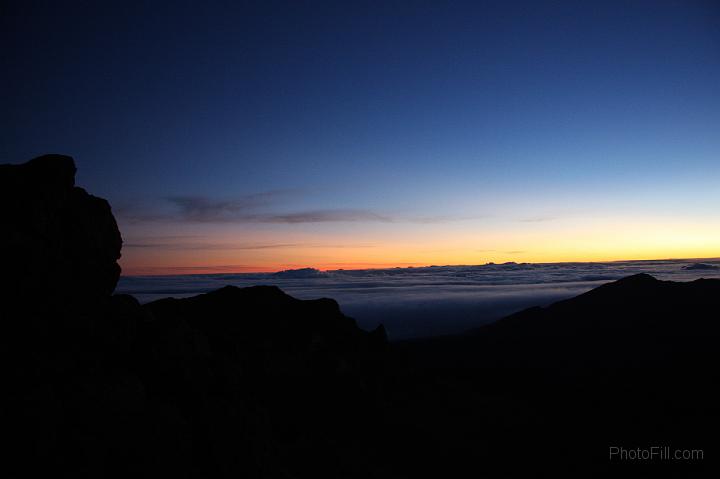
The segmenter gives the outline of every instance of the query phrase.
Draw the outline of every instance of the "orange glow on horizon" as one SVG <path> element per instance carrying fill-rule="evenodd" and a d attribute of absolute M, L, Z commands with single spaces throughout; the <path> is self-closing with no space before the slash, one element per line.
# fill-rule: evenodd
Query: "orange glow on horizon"
<path fill-rule="evenodd" d="M 131 242 L 123 252 L 121 263 L 124 275 L 156 275 L 269 272 L 310 267 L 322 270 L 383 268 L 439 265 L 480 265 L 490 262 L 501 263 L 509 261 L 535 263 L 574 262 L 607 262 L 611 261 L 695 258 L 715 258 L 720 256 L 720 224 L 687 220 L 670 222 L 665 219 L 576 219 L 548 224 L 497 225 L 493 228 L 475 226 L 470 228 L 463 226 L 436 228 L 418 226 L 414 228 L 391 225 L 380 231 L 369 228 L 352 235 L 342 231 L 312 236 L 273 236 L 269 234 L 252 236 L 249 231 L 237 236 L 231 232 L 219 232 L 211 238 L 218 243 L 159 245 L 152 247 L 133 247 Z M 243 238 L 249 242 L 236 246 L 237 237 Z"/>
<path fill-rule="evenodd" d="M 442 262 L 424 263 L 337 263 L 310 265 L 290 264 L 286 265 L 262 266 L 231 265 L 183 266 L 153 266 L 123 267 L 122 276 L 159 276 L 205 274 L 213 274 L 272 273 L 287 270 L 307 268 L 313 268 L 322 271 L 349 270 L 406 268 L 419 268 L 433 266 L 479 266 L 489 263 L 501 264 L 506 261 L 499 260 L 482 263 L 467 262 L 459 263 L 446 263 Z M 520 263 L 597 263 L 631 261 L 653 261 L 676 260 L 698 261 L 717 260 L 719 256 L 705 257 L 689 257 L 685 256 L 679 257 L 674 256 L 660 257 L 649 256 L 645 257 L 604 259 L 568 259 L 557 261 L 514 261 Z"/>
<path fill-rule="evenodd" d="M 337 270 L 349 270 L 380 269 L 430 266 L 429 264 L 417 263 L 358 263 L 333 263 L 314 265 L 286 264 L 263 266 L 232 265 L 182 266 L 155 266 L 123 267 L 122 274 L 126 276 L 184 275 L 193 274 L 270 273 L 286 270 L 306 268 L 314 268 L 322 271 Z"/>

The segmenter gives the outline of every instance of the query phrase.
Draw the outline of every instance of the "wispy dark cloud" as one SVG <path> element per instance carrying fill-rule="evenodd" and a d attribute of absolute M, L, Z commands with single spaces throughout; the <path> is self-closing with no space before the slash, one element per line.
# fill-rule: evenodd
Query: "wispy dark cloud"
<path fill-rule="evenodd" d="M 261 211 L 265 211 L 291 199 L 300 194 L 300 190 L 286 189 L 275 190 L 244 195 L 231 199 L 215 199 L 204 196 L 170 196 L 154 200 L 137 201 L 118 205 L 115 209 L 115 213 L 124 220 L 135 222 L 171 221 L 206 222 L 235 222 L 240 221 L 244 218 L 249 218 Z"/>
<path fill-rule="evenodd" d="M 292 194 L 297 193 L 293 190 L 281 190 L 243 196 L 235 199 L 220 200 L 202 196 L 173 196 L 164 198 L 160 205 L 154 205 L 156 209 L 143 208 L 138 205 L 127 205 L 118 209 L 116 213 L 125 220 L 133 222 L 162 221 L 174 221 L 198 223 L 247 223 L 292 224 L 341 222 L 367 222 L 394 223 L 398 222 L 428 224 L 474 219 L 478 217 L 459 217 L 447 215 L 429 216 L 391 215 L 367 209 L 348 209 L 334 208 L 288 211 L 279 207 Z"/>
<path fill-rule="evenodd" d="M 211 241 L 197 241 L 191 240 L 197 236 L 173 236 L 172 239 L 177 241 L 168 241 L 164 242 L 158 237 L 154 237 L 136 240 L 131 240 L 123 244 L 123 248 L 149 249 L 154 248 L 168 250 L 255 250 L 278 249 L 303 248 L 319 248 L 323 249 L 346 248 L 374 248 L 376 244 L 355 244 L 351 243 L 345 244 L 303 243 L 219 243 Z"/>
<path fill-rule="evenodd" d="M 201 196 L 173 196 L 164 198 L 176 208 L 175 213 L 185 220 L 200 222 L 223 222 L 250 219 L 256 215 L 252 213 L 276 204 L 279 200 L 288 197 L 288 191 L 283 190 L 257 193 L 229 200 L 219 200 Z"/>
<path fill-rule="evenodd" d="M 488 217 L 488 215 L 480 215 L 466 216 L 440 215 L 430 216 L 410 216 L 399 220 L 413 223 L 426 224 L 436 224 L 479 219 Z"/>
<path fill-rule="evenodd" d="M 290 248 L 300 246 L 300 244 L 286 243 L 288 244 L 235 244 L 209 243 L 185 243 L 181 242 L 173 243 L 151 242 L 129 242 L 123 244 L 123 248 L 154 248 L 180 250 L 251 250 L 274 249 Z"/>
<path fill-rule="evenodd" d="M 131 268 L 131 274 L 139 276 L 166 276 L 196 274 L 223 273 L 240 273 L 246 271 L 253 271 L 258 269 L 258 265 L 219 265 L 217 266 L 148 266 Z M 167 290 L 162 294 L 167 295 L 173 295 L 177 293 Z"/>
<path fill-rule="evenodd" d="M 267 223 L 284 223 L 288 224 L 307 223 L 338 222 L 383 222 L 387 223 L 395 221 L 395 219 L 369 210 L 355 209 L 327 209 L 323 210 L 318 210 L 283 213 L 257 214 L 246 215 L 239 219 L 250 222 Z"/>
<path fill-rule="evenodd" d="M 553 221 L 557 219 L 556 217 L 550 216 L 537 216 L 533 217 L 528 217 L 519 219 L 518 221 L 528 223 L 544 222 Z"/>

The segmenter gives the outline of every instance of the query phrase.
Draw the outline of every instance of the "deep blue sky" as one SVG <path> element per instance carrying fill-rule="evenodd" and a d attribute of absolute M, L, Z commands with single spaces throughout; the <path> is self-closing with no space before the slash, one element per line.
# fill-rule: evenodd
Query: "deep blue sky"
<path fill-rule="evenodd" d="M 577 248 L 576 257 L 551 248 L 550 228 L 584 242 L 593 229 L 648 221 L 656 235 L 685 226 L 690 216 L 695 236 L 659 242 L 647 254 L 707 253 L 717 228 L 720 175 L 720 4 L 716 1 L 526 2 L 137 2 L 4 2 L 0 27 L 3 102 L 0 136 L 0 162 L 19 162 L 49 151 L 74 155 L 79 168 L 78 183 L 112 201 L 129 245 L 123 253 L 131 266 L 206 265 L 238 264 L 243 266 L 324 263 L 474 262 L 520 254 L 525 259 L 612 258 L 637 254 L 641 233 L 627 246 Z M 169 236 L 177 255 L 164 257 Z M 331 242 L 338 252 L 320 254 Z M 502 240 L 518 249 L 508 254 Z"/>

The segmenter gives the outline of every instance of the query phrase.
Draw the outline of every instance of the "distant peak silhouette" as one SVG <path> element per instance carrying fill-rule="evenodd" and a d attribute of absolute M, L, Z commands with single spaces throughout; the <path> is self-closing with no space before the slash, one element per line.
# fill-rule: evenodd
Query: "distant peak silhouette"
<path fill-rule="evenodd" d="M 643 284 L 649 284 L 654 283 L 658 281 L 655 277 L 649 274 L 645 273 L 639 273 L 634 275 L 633 275 L 622 278 L 612 283 L 608 283 L 611 285 L 618 286 L 634 285 Z"/>

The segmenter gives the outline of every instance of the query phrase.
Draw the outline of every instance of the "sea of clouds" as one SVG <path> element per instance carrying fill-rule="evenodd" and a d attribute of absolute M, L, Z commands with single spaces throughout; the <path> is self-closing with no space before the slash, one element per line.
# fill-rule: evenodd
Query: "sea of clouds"
<path fill-rule="evenodd" d="M 165 276 L 122 276 L 116 293 L 132 294 L 143 303 L 165 297 L 185 297 L 210 291 L 226 285 L 244 286 L 261 285 L 276 285 L 292 296 L 303 299 L 329 297 L 338 301 L 344 313 L 356 319 L 360 327 L 369 330 L 383 323 L 391 339 L 403 339 L 462 332 L 482 325 L 531 306 L 542 306 L 583 293 L 604 283 L 637 273 L 647 273 L 664 280 L 688 281 L 700 278 L 720 278 L 720 259 L 698 261 L 686 260 L 633 261 L 599 263 L 513 263 L 470 266 L 438 266 L 407 268 L 320 271 L 310 268 L 272 273 L 212 274 Z"/>

